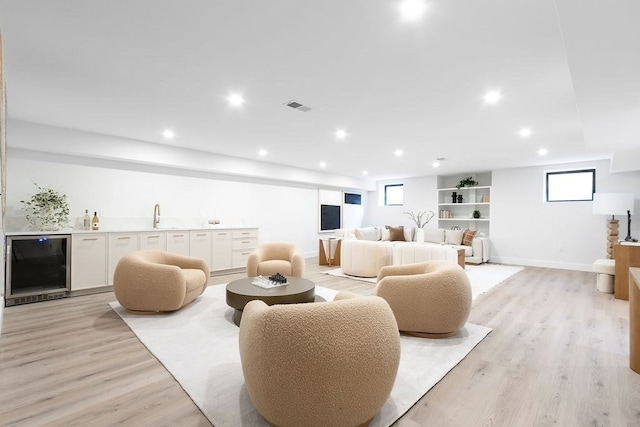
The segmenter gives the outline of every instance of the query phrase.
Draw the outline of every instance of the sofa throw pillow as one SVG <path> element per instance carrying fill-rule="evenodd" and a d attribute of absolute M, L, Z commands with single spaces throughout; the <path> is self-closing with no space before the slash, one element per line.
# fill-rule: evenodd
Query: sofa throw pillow
<path fill-rule="evenodd" d="M 424 227 L 424 238 L 425 242 L 436 243 L 441 243 L 445 241 L 444 239 L 445 231 L 444 229 L 430 228 Z"/>
<path fill-rule="evenodd" d="M 404 240 L 409 242 L 414 241 L 415 231 L 416 230 L 412 227 L 406 227 L 408 228 L 404 228 Z"/>
<path fill-rule="evenodd" d="M 456 245 L 461 245 L 462 243 L 463 235 L 463 231 L 461 230 L 445 230 L 445 241 L 447 244 Z"/>
<path fill-rule="evenodd" d="M 378 234 L 378 230 L 374 227 L 366 227 L 364 228 L 359 228 L 355 230 L 355 234 L 358 239 L 362 240 L 366 240 L 375 241 L 380 240 L 380 235 Z"/>
<path fill-rule="evenodd" d="M 384 241 L 390 241 L 390 232 L 388 228 L 386 227 L 381 229 L 381 240 Z"/>
<path fill-rule="evenodd" d="M 390 241 L 405 241 L 404 234 L 404 227 L 402 226 L 395 227 L 389 226 L 384 226 L 389 230 L 390 234 Z"/>
<path fill-rule="evenodd" d="M 462 244 L 467 246 L 471 246 L 474 238 L 477 233 L 477 230 L 473 230 L 467 229 L 463 232 Z"/>

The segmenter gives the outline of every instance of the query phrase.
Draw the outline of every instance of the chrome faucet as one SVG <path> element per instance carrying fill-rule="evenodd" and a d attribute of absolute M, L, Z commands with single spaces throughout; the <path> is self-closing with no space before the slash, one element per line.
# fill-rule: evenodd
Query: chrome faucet
<path fill-rule="evenodd" d="M 159 204 L 156 204 L 154 207 L 153 229 L 157 228 L 160 221 L 160 209 Z"/>

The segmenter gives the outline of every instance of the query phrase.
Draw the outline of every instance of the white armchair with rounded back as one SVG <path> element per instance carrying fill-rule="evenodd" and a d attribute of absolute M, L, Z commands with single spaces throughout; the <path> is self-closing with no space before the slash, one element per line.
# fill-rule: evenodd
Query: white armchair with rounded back
<path fill-rule="evenodd" d="M 279 273 L 285 276 L 303 277 L 305 269 L 305 262 L 303 254 L 299 247 L 292 243 L 272 242 L 259 245 L 249 256 L 247 263 L 247 277 L 265 276 L 267 277 L 274 274 Z"/>

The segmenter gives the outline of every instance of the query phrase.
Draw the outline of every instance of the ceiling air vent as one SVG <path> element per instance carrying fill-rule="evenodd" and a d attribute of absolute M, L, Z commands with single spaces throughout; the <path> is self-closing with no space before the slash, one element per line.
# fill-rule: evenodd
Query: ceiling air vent
<path fill-rule="evenodd" d="M 285 105 L 294 109 L 296 109 L 303 112 L 306 112 L 311 110 L 311 108 L 300 103 L 294 100 L 292 100 L 285 104 Z"/>

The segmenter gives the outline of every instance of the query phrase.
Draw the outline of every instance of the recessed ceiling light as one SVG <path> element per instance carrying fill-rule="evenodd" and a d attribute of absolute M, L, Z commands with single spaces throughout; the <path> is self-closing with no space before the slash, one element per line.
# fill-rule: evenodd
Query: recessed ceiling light
<path fill-rule="evenodd" d="M 520 136 L 526 138 L 531 136 L 532 134 L 532 130 L 529 128 L 524 128 L 520 130 L 519 133 Z"/>
<path fill-rule="evenodd" d="M 245 102 L 244 98 L 241 94 L 235 93 L 231 93 L 227 98 L 227 100 L 230 106 L 235 107 L 241 107 Z"/>
<path fill-rule="evenodd" d="M 323 161 L 322 160 L 319 164 L 319 165 L 321 168 L 325 168 L 327 165 L 327 163 Z"/>
<path fill-rule="evenodd" d="M 259 154 L 262 158 L 263 157 L 267 156 L 268 153 L 266 149 L 263 149 L 259 150 Z"/>
<path fill-rule="evenodd" d="M 340 140 L 344 140 L 347 136 L 347 134 L 346 130 L 342 129 L 338 129 L 334 134 L 336 138 Z"/>
<path fill-rule="evenodd" d="M 502 94 L 498 91 L 488 91 L 484 96 L 483 98 L 485 103 L 488 104 L 494 104 L 496 103 L 502 98 Z"/>
<path fill-rule="evenodd" d="M 399 4 L 398 8 L 400 13 L 401 18 L 405 21 L 416 21 L 420 20 L 427 10 L 427 6 L 424 0 L 402 0 Z"/>
<path fill-rule="evenodd" d="M 540 148 L 538 151 L 538 155 L 543 156 L 548 154 L 548 150 L 545 148 Z"/>
<path fill-rule="evenodd" d="M 167 129 L 165 130 L 164 130 L 162 134 L 164 138 L 168 139 L 172 139 L 175 137 L 175 133 L 173 130 Z"/>
<path fill-rule="evenodd" d="M 436 162 L 435 160 L 432 164 L 432 167 L 437 168 L 440 166 L 440 162 L 436 160 Z"/>
<path fill-rule="evenodd" d="M 367 174 L 368 176 L 368 171 L 367 170 L 363 170 L 362 173 L 362 175 L 366 176 Z"/>
<path fill-rule="evenodd" d="M 403 151 L 400 149 L 396 149 L 394 153 L 396 157 L 401 157 L 403 155 Z"/>

